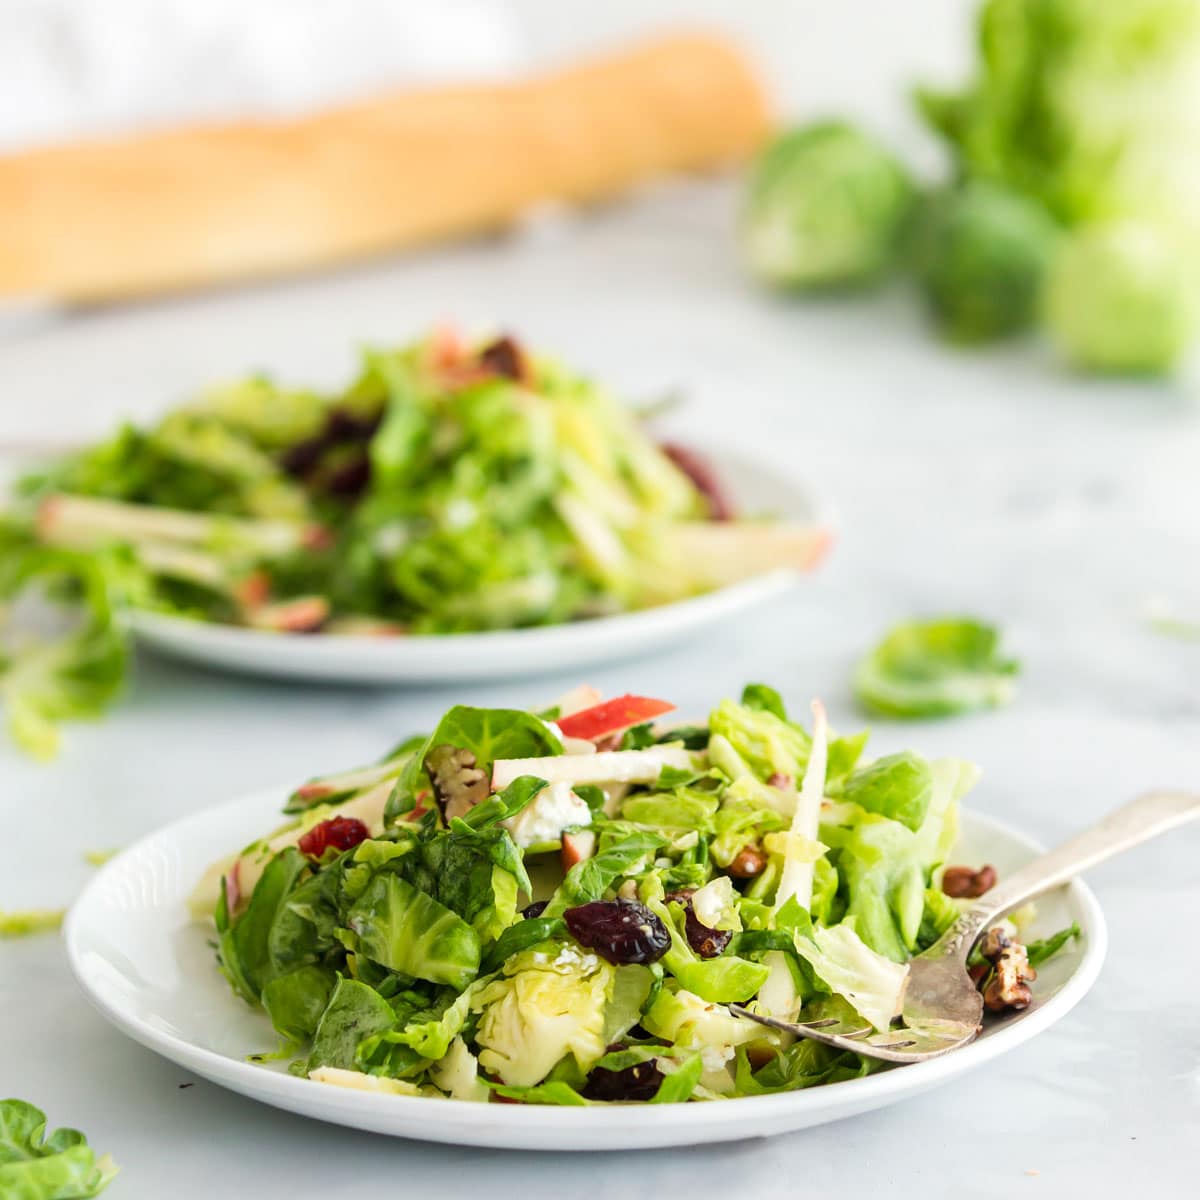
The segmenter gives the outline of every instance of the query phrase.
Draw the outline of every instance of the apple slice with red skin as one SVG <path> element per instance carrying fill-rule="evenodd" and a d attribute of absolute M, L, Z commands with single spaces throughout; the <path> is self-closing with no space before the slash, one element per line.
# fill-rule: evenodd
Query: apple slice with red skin
<path fill-rule="evenodd" d="M 597 836 L 591 829 L 586 829 L 562 833 L 561 861 L 564 872 L 568 871 L 575 865 L 592 857 L 596 850 Z"/>
<path fill-rule="evenodd" d="M 627 694 L 590 707 L 558 720 L 557 725 L 564 736 L 586 740 L 594 740 L 628 729 L 674 710 L 676 706 L 669 702 L 647 697 Z"/>

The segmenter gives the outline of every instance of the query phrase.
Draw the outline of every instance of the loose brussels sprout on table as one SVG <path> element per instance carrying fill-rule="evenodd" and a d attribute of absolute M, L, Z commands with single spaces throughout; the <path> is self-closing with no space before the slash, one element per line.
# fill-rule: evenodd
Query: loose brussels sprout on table
<path fill-rule="evenodd" d="M 1154 373 L 1170 370 L 1184 356 L 1194 332 L 1194 301 L 1188 268 L 1176 245 L 1152 226 L 1123 223 L 1082 229 L 1071 237 L 1054 263 L 1046 289 L 1045 317 L 1051 334 L 1069 361 L 1079 368 L 1107 372 Z"/>
<path fill-rule="evenodd" d="M 980 342 L 1029 328 L 1036 320 L 1041 284 L 1058 238 L 1058 227 L 1039 204 L 998 184 L 978 180 L 931 195 L 922 207 L 912 243 L 914 270 L 940 328 L 950 340 L 963 343 Z"/>
<path fill-rule="evenodd" d="M 913 189 L 908 174 L 897 158 L 876 140 L 845 122 L 825 122 L 784 133 L 768 148 L 752 174 L 742 224 L 743 245 L 751 270 L 769 284 L 800 289 L 861 285 L 882 275 L 894 262 L 903 225 L 912 207 Z"/>
<path fill-rule="evenodd" d="M 1014 696 L 1019 663 L 1002 651 L 999 630 L 971 617 L 944 616 L 903 622 L 891 628 L 876 646 L 858 662 L 853 679 L 856 697 L 865 709 L 882 715 L 904 718 L 942 717 L 1008 703 Z"/>

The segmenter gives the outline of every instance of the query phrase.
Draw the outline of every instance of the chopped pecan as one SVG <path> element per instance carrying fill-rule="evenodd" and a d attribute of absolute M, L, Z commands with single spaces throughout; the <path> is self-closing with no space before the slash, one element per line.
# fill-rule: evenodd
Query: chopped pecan
<path fill-rule="evenodd" d="M 995 926 L 986 931 L 980 943 L 980 952 L 983 957 L 993 964 L 997 962 L 1003 951 L 1013 943 L 1002 926 Z"/>
<path fill-rule="evenodd" d="M 736 878 L 752 878 L 762 873 L 767 864 L 767 858 L 761 849 L 751 844 L 744 847 L 734 858 L 727 869 L 729 874 Z"/>
<path fill-rule="evenodd" d="M 942 891 L 948 896 L 954 898 L 979 898 L 996 885 L 997 873 L 994 867 L 986 864 L 976 871 L 966 866 L 949 866 L 944 869 L 942 881 Z"/>
<path fill-rule="evenodd" d="M 446 820 L 463 816 L 473 807 L 487 798 L 490 790 L 490 781 L 486 772 L 478 767 L 474 752 L 446 744 L 434 747 L 430 752 L 426 762 L 434 792 Z"/>
<path fill-rule="evenodd" d="M 1010 1009 L 1020 1010 L 1028 1007 L 1032 1000 L 1032 993 L 1028 983 L 1036 979 L 1036 970 L 1029 965 L 1025 947 L 1021 943 L 1010 942 L 1001 952 L 995 963 L 991 978 L 984 991 L 984 1004 L 990 1011 L 998 1012 Z"/>
<path fill-rule="evenodd" d="M 980 953 L 991 967 L 980 971 L 977 966 L 971 977 L 983 988 L 984 1004 L 989 1011 L 999 1012 L 1011 1009 L 1019 1010 L 1028 1007 L 1032 1000 L 1032 993 L 1028 983 L 1036 979 L 1036 971 L 1029 964 L 1025 945 L 1011 939 L 1002 927 L 994 927 L 986 932 L 980 944 Z"/>

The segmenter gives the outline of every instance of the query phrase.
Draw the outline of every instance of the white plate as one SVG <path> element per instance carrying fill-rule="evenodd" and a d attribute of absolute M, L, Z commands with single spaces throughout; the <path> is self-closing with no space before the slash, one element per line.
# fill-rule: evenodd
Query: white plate
<path fill-rule="evenodd" d="M 145 644 L 180 658 L 240 672 L 332 682 L 369 684 L 475 680 L 518 677 L 632 658 L 646 650 L 680 643 L 740 612 L 784 593 L 800 576 L 793 570 L 779 570 L 683 601 L 641 611 L 561 625 L 485 633 L 387 638 L 343 635 L 293 635 L 263 632 L 150 613 L 135 614 L 134 631 Z M 828 523 L 831 517 L 809 490 L 755 459 L 724 451 L 709 456 L 719 462 L 720 477 L 741 512 L 765 513 L 803 522 Z"/>
<path fill-rule="evenodd" d="M 1105 951 L 1107 931 L 1092 892 L 1078 881 L 1040 901 L 1037 932 L 1046 933 L 1078 920 L 1084 935 L 1039 971 L 1035 1006 L 990 1027 L 976 1043 L 937 1059 L 851 1081 L 785 1094 L 682 1105 L 575 1108 L 484 1104 L 355 1092 L 288 1075 L 284 1069 L 249 1064 L 245 1056 L 274 1048 L 278 1041 L 265 1016 L 236 999 L 216 967 L 209 930 L 189 922 L 185 899 L 207 865 L 231 848 L 247 843 L 277 822 L 284 792 L 272 791 L 210 809 L 177 823 L 124 851 L 101 871 L 71 909 L 64 931 L 71 969 L 90 999 L 109 1020 L 137 1041 L 202 1076 L 235 1091 L 283 1109 L 354 1128 L 422 1140 L 491 1147 L 560 1150 L 648 1148 L 755 1137 L 809 1127 L 893 1103 L 971 1069 L 1023 1043 L 1065 1016 L 1095 982 Z M 963 834 L 952 858 L 969 863 L 992 862 L 1004 876 L 1038 852 L 1031 840 L 970 811 L 963 813 Z"/>

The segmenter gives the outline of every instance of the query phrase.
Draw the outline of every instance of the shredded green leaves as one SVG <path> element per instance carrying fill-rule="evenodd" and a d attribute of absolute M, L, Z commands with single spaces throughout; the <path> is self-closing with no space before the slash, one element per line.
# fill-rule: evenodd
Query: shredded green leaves
<path fill-rule="evenodd" d="M 48 1135 L 45 1114 L 30 1103 L 16 1099 L 0 1100 L 0 1196 L 14 1200 L 87 1200 L 100 1194 L 118 1171 L 109 1156 L 97 1157 L 83 1134 L 71 1128 L 61 1128 Z"/>
<path fill-rule="evenodd" d="M 1020 668 L 1018 662 L 1001 651 L 999 630 L 980 621 L 964 617 L 943 617 L 909 621 L 895 626 L 874 649 L 859 662 L 854 675 L 855 696 L 868 711 L 899 718 L 941 717 L 1009 703 L 1015 694 L 1015 680 Z"/>

